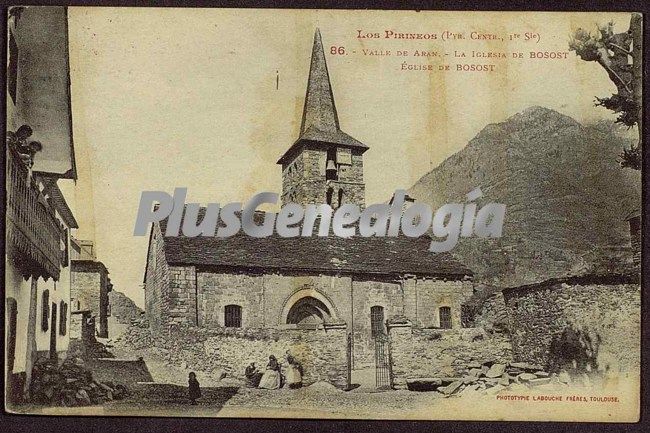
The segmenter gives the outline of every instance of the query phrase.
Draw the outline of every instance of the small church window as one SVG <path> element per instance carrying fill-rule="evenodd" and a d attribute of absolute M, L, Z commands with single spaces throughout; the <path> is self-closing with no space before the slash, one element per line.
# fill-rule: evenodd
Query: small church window
<path fill-rule="evenodd" d="M 343 189 L 339 189 L 338 194 L 338 205 L 340 208 L 343 204 L 343 201 L 344 193 Z"/>
<path fill-rule="evenodd" d="M 333 193 L 334 191 L 332 187 L 328 188 L 326 195 L 326 201 L 329 206 L 332 206 Z"/>
<path fill-rule="evenodd" d="M 449 307 L 440 307 L 439 311 L 440 327 L 440 328 L 447 329 L 451 329 L 452 327 L 451 308 Z"/>
<path fill-rule="evenodd" d="M 234 327 L 238 328 L 241 327 L 242 319 L 242 310 L 241 306 L 237 305 L 226 305 L 225 308 L 225 327 Z"/>

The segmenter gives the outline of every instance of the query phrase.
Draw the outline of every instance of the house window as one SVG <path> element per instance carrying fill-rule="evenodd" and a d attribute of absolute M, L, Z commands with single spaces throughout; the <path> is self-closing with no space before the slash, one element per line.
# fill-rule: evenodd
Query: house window
<path fill-rule="evenodd" d="M 68 304 L 61 300 L 60 305 L 60 310 L 59 331 L 60 335 L 65 336 L 67 332 L 67 328 L 68 308 Z"/>
<path fill-rule="evenodd" d="M 440 307 L 439 311 L 440 327 L 440 328 L 447 329 L 451 329 L 452 327 L 451 308 L 449 307 Z"/>
<path fill-rule="evenodd" d="M 41 327 L 43 331 L 47 331 L 49 328 L 49 290 L 45 290 L 43 293 L 42 306 L 42 322 Z"/>
<path fill-rule="evenodd" d="M 242 310 L 241 306 L 235 305 L 226 305 L 225 308 L 225 327 L 237 327 L 237 328 L 241 327 L 242 317 Z"/>
<path fill-rule="evenodd" d="M 384 308 L 381 306 L 372 306 L 371 309 L 371 333 L 373 338 L 379 335 L 385 334 L 384 329 Z"/>

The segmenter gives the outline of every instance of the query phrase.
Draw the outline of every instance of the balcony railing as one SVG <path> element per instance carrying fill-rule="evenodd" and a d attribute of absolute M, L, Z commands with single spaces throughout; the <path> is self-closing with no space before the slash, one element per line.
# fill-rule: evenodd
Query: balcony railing
<path fill-rule="evenodd" d="M 61 242 L 64 232 L 63 228 L 57 220 L 54 211 L 45 201 L 39 190 L 38 186 L 31 176 L 27 167 L 16 150 L 7 145 L 6 178 L 7 195 L 6 220 L 7 234 L 6 241 L 11 250 L 18 253 L 14 261 L 25 275 L 47 278 L 51 277 L 58 280 L 63 257 L 61 249 Z"/>

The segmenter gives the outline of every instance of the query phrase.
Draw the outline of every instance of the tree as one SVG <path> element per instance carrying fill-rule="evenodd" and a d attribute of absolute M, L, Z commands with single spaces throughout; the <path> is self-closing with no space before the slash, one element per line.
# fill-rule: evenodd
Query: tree
<path fill-rule="evenodd" d="M 610 97 L 596 98 L 596 105 L 604 107 L 618 114 L 616 122 L 621 123 L 629 127 L 637 126 L 639 134 L 639 140 L 637 146 L 633 145 L 628 149 L 624 149 L 620 155 L 620 163 L 622 167 L 627 167 L 637 170 L 641 170 L 642 134 L 642 14 L 633 13 L 631 18 L 628 32 L 613 34 L 613 22 L 598 27 L 598 32 L 594 34 L 583 29 L 577 29 L 569 42 L 569 49 L 575 52 L 583 60 L 596 62 L 604 68 L 610 79 L 616 86 L 617 92 Z"/>

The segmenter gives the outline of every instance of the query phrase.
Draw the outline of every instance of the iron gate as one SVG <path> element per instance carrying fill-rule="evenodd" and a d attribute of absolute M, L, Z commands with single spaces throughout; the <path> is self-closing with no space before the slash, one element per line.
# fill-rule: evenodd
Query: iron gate
<path fill-rule="evenodd" d="M 390 351 L 389 339 L 387 335 L 383 333 L 379 333 L 374 337 L 375 349 L 376 381 L 376 387 L 379 389 L 389 389 L 393 387 L 392 368 L 392 361 Z"/>
<path fill-rule="evenodd" d="M 352 386 L 352 372 L 353 364 L 352 366 L 353 360 L 353 345 L 352 334 L 348 332 L 347 337 L 346 347 L 347 361 L 347 367 L 346 386 L 346 390 L 350 390 Z"/>

